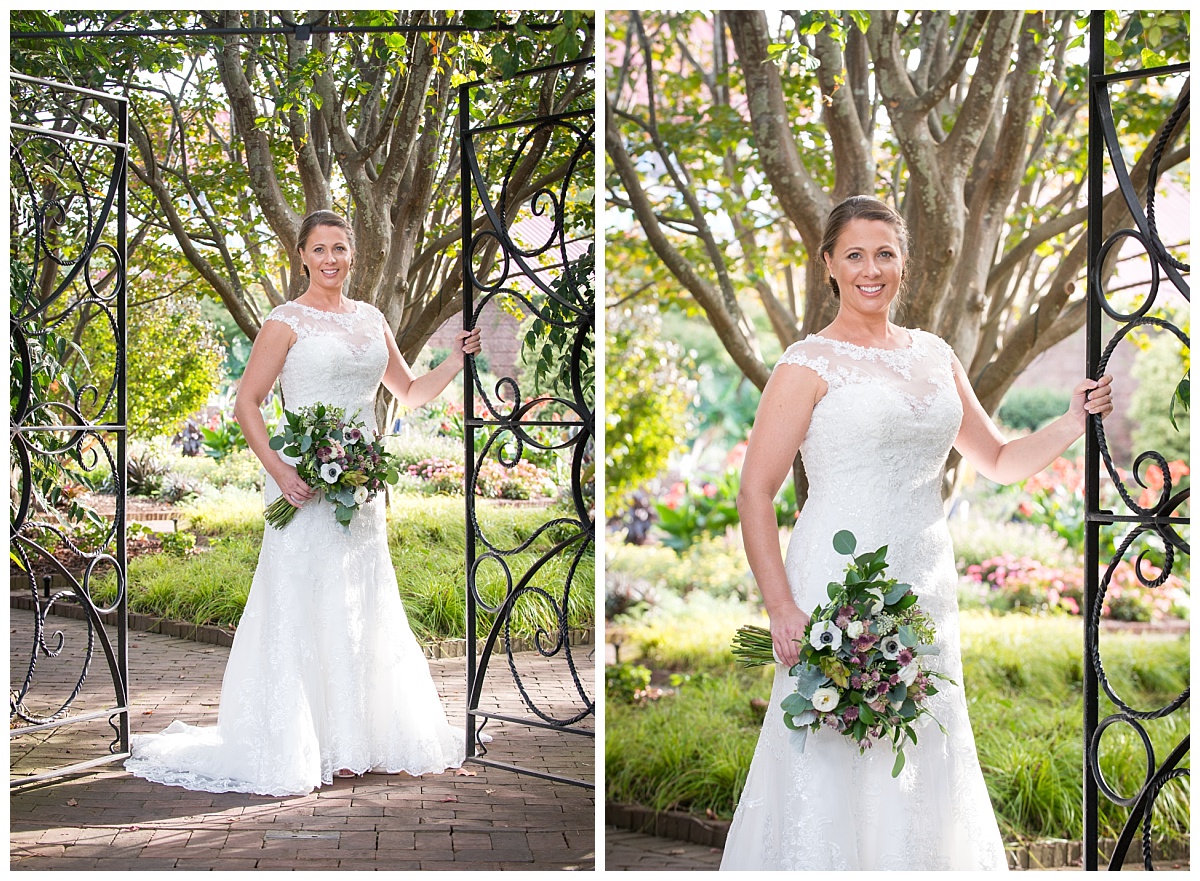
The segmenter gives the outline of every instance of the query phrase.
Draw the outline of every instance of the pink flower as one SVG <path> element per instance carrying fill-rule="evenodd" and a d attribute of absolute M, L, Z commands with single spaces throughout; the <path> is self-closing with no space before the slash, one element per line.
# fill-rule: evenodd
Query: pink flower
<path fill-rule="evenodd" d="M 843 716 L 845 722 L 850 723 L 856 721 L 859 717 L 859 709 L 855 706 L 850 706 L 844 711 Z"/>
<path fill-rule="evenodd" d="M 905 648 L 900 651 L 897 660 L 901 666 L 906 666 L 912 662 L 913 656 L 911 649 Z"/>

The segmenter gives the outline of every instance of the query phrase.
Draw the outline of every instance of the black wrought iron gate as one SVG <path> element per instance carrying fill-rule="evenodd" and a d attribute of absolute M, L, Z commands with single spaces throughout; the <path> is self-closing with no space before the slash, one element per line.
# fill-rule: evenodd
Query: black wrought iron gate
<path fill-rule="evenodd" d="M 594 683 L 581 673 L 582 661 L 594 666 L 594 370 L 594 58 L 530 70 L 486 88 L 519 89 L 553 98 L 554 112 L 510 121 L 473 122 L 472 94 L 485 84 L 469 83 L 459 89 L 463 218 L 479 218 L 463 225 L 464 326 L 476 326 L 485 307 L 522 314 L 524 377 L 502 376 L 488 393 L 477 360 L 472 358 L 465 389 L 468 754 L 468 761 L 589 787 L 595 784 L 564 772 L 585 764 L 539 756 L 537 767 L 529 760 L 498 761 L 471 734 L 493 720 L 594 739 Z M 543 522 L 528 534 L 511 534 L 500 527 L 496 502 L 477 502 L 477 491 L 497 495 L 495 483 L 485 486 L 490 468 L 518 468 L 535 451 L 557 451 L 569 480 Z M 530 640 L 517 637 L 514 624 L 526 610 L 536 610 L 543 622 Z M 520 694 L 520 713 L 494 700 L 499 676 Z M 492 664 L 503 652 L 508 676 Z M 543 685 L 552 669 L 557 687 L 548 691 Z"/>
<path fill-rule="evenodd" d="M 1187 734 L 1159 764 L 1144 722 L 1163 719 L 1189 702 L 1189 688 L 1162 707 L 1144 711 L 1127 705 L 1105 673 L 1099 625 L 1102 609 L 1117 566 L 1127 555 L 1137 553 L 1133 564 L 1138 580 L 1147 587 L 1160 586 L 1191 550 L 1186 530 L 1191 518 L 1177 514 L 1190 498 L 1190 488 L 1176 490 L 1166 458 L 1156 451 L 1141 452 L 1132 464 L 1133 480 L 1146 489 L 1145 469 L 1156 465 L 1162 476 L 1162 489 L 1152 501 L 1136 498 L 1114 464 L 1100 419 L 1091 418 L 1086 450 L 1086 552 L 1084 717 L 1084 869 L 1097 870 L 1100 857 L 1098 826 L 1099 795 L 1131 810 L 1109 858 L 1109 869 L 1121 869 L 1129 847 L 1140 828 L 1145 869 L 1152 869 L 1151 838 L 1154 803 L 1164 785 L 1190 771 L 1181 765 L 1190 748 Z M 1089 218 L 1088 223 L 1087 359 L 1088 377 L 1103 376 L 1115 349 L 1135 331 L 1170 334 L 1189 348 L 1190 338 L 1172 322 L 1148 314 L 1175 293 L 1190 303 L 1190 288 L 1183 276 L 1190 268 L 1168 253 L 1155 223 L 1155 191 L 1159 181 L 1159 164 L 1164 152 L 1187 137 L 1190 79 L 1184 84 L 1177 105 L 1153 141 L 1147 180 L 1141 192 L 1135 187 L 1121 153 L 1109 92 L 1112 83 L 1186 74 L 1188 64 L 1113 74 L 1105 73 L 1103 12 L 1092 12 L 1090 22 Z M 1130 795 L 1116 792 L 1105 779 L 1101 768 L 1103 732 L 1120 722 L 1133 728 L 1146 752 L 1146 775 L 1140 787 Z M 1130 239 L 1138 243 L 1148 258 L 1151 274 L 1149 290 L 1140 306 L 1124 313 L 1112 304 L 1104 284 L 1119 250 Z M 1115 180 L 1135 225 L 1104 236 L 1104 187 L 1106 179 Z M 1124 511 L 1102 510 L 1100 498 L 1101 460 L 1120 497 Z M 1156 576 L 1144 568 L 1149 556 L 1143 537 L 1156 536 L 1161 543 L 1161 569 Z M 1110 529 L 1115 552 L 1110 559 L 1101 558 L 1100 547 L 1104 529 Z M 1116 710 L 1099 720 L 1100 689 Z M 1179 238 L 1186 243 L 1190 238 L 1185 229 Z M 1104 316 L 1111 320 L 1106 330 Z"/>
<path fill-rule="evenodd" d="M 91 768 L 129 756 L 125 554 L 126 373 L 125 364 L 127 99 L 12 73 L 10 144 L 10 564 L 14 591 L 23 584 L 24 609 L 10 611 L 10 782 L 16 786 Z M 115 494 L 115 511 L 106 515 L 79 503 L 75 494 L 106 470 Z M 103 654 L 112 684 L 84 690 L 98 648 Z M 53 624 L 52 612 L 69 604 L 83 611 L 81 625 Z M 85 333 L 105 358 L 87 361 L 79 344 Z M 114 645 L 100 618 L 114 616 L 117 634 Z"/>

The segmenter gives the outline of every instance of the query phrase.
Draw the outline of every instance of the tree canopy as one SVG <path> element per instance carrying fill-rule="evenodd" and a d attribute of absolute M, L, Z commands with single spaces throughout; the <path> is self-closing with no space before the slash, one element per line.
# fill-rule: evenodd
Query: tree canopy
<path fill-rule="evenodd" d="M 653 296 L 700 308 L 738 368 L 761 389 L 770 373 L 751 313 L 765 314 L 779 347 L 826 326 L 837 312 L 822 271 L 810 271 L 830 208 L 850 194 L 872 194 L 898 207 L 913 237 L 907 295 L 896 317 L 900 323 L 933 331 L 952 343 L 985 407 L 993 412 L 1013 380 L 1038 354 L 1081 327 L 1084 320 L 1087 89 L 1086 12 L 920 11 L 767 13 L 739 12 L 613 13 L 607 18 L 606 131 L 608 202 L 613 207 L 607 252 L 610 304 Z M 1189 13 L 1106 13 L 1106 49 L 1111 70 L 1188 60 Z M 1134 184 L 1145 190 L 1151 143 L 1187 82 L 1179 76 L 1116 86 L 1115 106 Z M 1128 222 L 1124 203 L 1111 191 L 1103 208 L 1106 233 Z M 1177 167 L 1191 155 L 1186 137 L 1167 142 L 1161 168 Z M 1187 230 L 1165 230 L 1167 246 L 1186 244 Z"/>
<path fill-rule="evenodd" d="M 228 29 L 277 27 L 290 21 L 283 13 L 225 11 L 12 13 L 12 32 L 103 30 L 111 37 L 13 41 L 12 64 L 21 72 L 130 96 L 131 263 L 169 264 L 178 282 L 200 285 L 215 292 L 243 332 L 253 339 L 267 310 L 303 289 L 295 238 L 303 214 L 323 208 L 344 212 L 354 224 L 357 258 L 349 293 L 382 309 L 408 357 L 413 358 L 440 324 L 461 310 L 456 86 L 478 79 L 496 80 L 515 71 L 589 54 L 593 41 L 591 12 L 517 13 L 367 10 L 310 13 L 298 23 L 351 28 L 402 27 L 405 31 L 234 34 Z M 548 72 L 518 89 L 484 88 L 472 108 L 478 120 L 501 121 L 536 112 L 558 112 L 591 100 L 592 76 L 580 69 Z M 541 141 L 508 195 L 515 204 L 556 173 L 552 144 Z M 127 33 L 132 29 L 186 29 L 186 36 L 140 37 Z"/>

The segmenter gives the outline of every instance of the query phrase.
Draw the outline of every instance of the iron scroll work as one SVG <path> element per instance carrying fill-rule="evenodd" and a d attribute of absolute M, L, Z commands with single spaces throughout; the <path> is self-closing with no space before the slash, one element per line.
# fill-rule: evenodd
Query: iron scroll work
<path fill-rule="evenodd" d="M 1163 788 L 1179 777 L 1189 776 L 1189 768 L 1180 766 L 1191 749 L 1187 733 L 1160 764 L 1144 723 L 1168 716 L 1189 702 L 1189 688 L 1158 709 L 1134 709 L 1122 698 L 1106 674 L 1101 649 L 1100 616 L 1113 574 L 1125 555 L 1136 552 L 1133 567 L 1140 582 L 1149 588 L 1163 584 L 1181 557 L 1190 557 L 1189 518 L 1178 513 L 1190 498 L 1190 488 L 1174 489 L 1167 461 L 1158 451 L 1141 451 L 1132 465 L 1133 479 L 1144 489 L 1144 468 L 1158 466 L 1164 483 L 1156 501 L 1141 505 L 1112 460 L 1101 420 L 1091 416 L 1086 445 L 1085 660 L 1084 691 L 1084 870 L 1099 868 L 1098 795 L 1130 811 L 1108 861 L 1110 870 L 1120 870 L 1135 836 L 1140 832 L 1144 867 L 1153 870 L 1151 839 L 1155 801 Z M 1137 192 L 1122 156 L 1109 93 L 1111 83 L 1180 74 L 1190 70 L 1187 64 L 1114 74 L 1105 73 L 1103 12 L 1091 13 L 1087 334 L 1087 376 L 1103 376 L 1114 350 L 1134 331 L 1170 334 L 1189 348 L 1190 338 L 1172 322 L 1147 314 L 1157 305 L 1164 280 L 1188 302 L 1191 290 L 1184 276 L 1191 268 L 1168 253 L 1155 224 L 1155 189 L 1159 181 L 1159 163 L 1165 150 L 1180 139 L 1187 125 L 1190 81 L 1183 86 L 1177 105 L 1155 137 L 1144 193 Z M 1136 793 L 1121 795 L 1104 779 L 1101 764 L 1104 731 L 1118 724 L 1130 726 L 1139 738 L 1146 754 L 1146 775 Z M 1147 255 L 1151 274 L 1149 289 L 1140 307 L 1124 313 L 1112 304 L 1105 289 L 1106 265 L 1129 239 L 1138 243 Z M 1115 179 L 1135 226 L 1103 236 L 1104 181 Z M 1101 460 L 1128 513 L 1101 509 L 1099 492 Z M 1100 556 L 1102 529 L 1128 529 L 1108 561 Z M 1161 543 L 1162 569 L 1156 577 L 1144 570 L 1148 549 L 1144 537 Z M 1099 720 L 1100 689 L 1114 705 L 1116 711 Z M 1104 343 L 1103 316 L 1119 325 Z"/>
<path fill-rule="evenodd" d="M 467 761 L 590 788 L 596 784 L 554 771 L 549 763 L 538 768 L 490 759 L 475 733 L 492 720 L 595 739 L 593 684 L 579 674 L 579 651 L 594 662 L 594 641 L 588 629 L 574 631 L 586 645 L 572 645 L 571 607 L 593 609 L 595 525 L 594 458 L 594 130 L 593 58 L 524 71 L 498 85 L 547 95 L 545 76 L 576 84 L 586 78 L 587 90 L 556 112 L 512 121 L 472 126 L 471 95 L 479 82 L 460 87 L 460 130 L 463 218 L 476 218 L 474 224 L 463 223 L 464 326 L 476 326 L 485 307 L 524 315 L 525 356 L 534 338 L 541 357 L 535 375 L 501 377 L 488 393 L 478 359 L 471 357 L 464 397 L 466 484 Z M 481 517 L 476 500 L 482 477 L 493 461 L 510 469 L 536 453 L 556 452 L 570 480 L 548 518 L 528 535 L 503 536 Z M 489 702 L 489 684 L 506 675 L 496 665 L 502 653 L 523 705 L 522 716 Z M 552 632 L 543 626 L 526 645 L 513 634 L 513 621 L 523 607 L 538 606 L 558 623 Z M 567 687 L 548 695 L 539 685 L 540 669 L 555 663 Z M 504 140 L 503 152 L 483 147 L 484 137 Z M 485 629 L 480 647 L 478 629 L 481 618 Z"/>
<path fill-rule="evenodd" d="M 10 683 L 10 786 L 17 787 L 118 761 L 129 756 L 125 502 L 126 424 L 126 234 L 127 98 L 11 73 L 10 180 L 10 567 L 14 589 L 22 583 L 33 632 L 13 631 Z M 106 516 L 74 500 L 78 490 L 96 484 L 105 468 L 112 476 L 116 512 Z M 68 604 L 82 609 L 86 636 L 55 628 L 49 616 Z M 99 648 L 106 662 L 112 691 L 84 688 Z M 86 360 L 77 342 L 86 333 L 107 359 Z M 106 723 L 113 730 L 110 742 L 104 728 L 94 749 L 86 726 Z M 116 642 L 104 628 L 101 615 L 116 616 Z M 94 594 L 102 579 L 109 584 L 103 602 Z M 13 608 L 13 628 L 25 618 Z"/>

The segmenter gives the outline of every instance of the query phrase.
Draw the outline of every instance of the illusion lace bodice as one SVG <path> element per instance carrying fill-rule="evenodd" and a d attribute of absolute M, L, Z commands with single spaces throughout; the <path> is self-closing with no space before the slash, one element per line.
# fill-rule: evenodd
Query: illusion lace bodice
<path fill-rule="evenodd" d="M 344 408 L 348 417 L 358 416 L 375 429 L 374 399 L 388 362 L 388 354 L 382 313 L 372 305 L 359 301 L 352 301 L 356 307 L 353 313 L 336 313 L 320 310 L 295 302 L 286 303 L 272 310 L 266 319 L 285 323 L 296 335 L 296 340 L 290 349 L 279 377 L 286 408 L 293 410 L 319 402 Z"/>
<path fill-rule="evenodd" d="M 800 448 L 810 492 L 794 526 L 784 565 L 796 604 L 807 612 L 828 600 L 826 585 L 843 577 L 848 560 L 833 549 L 832 536 L 842 528 L 854 532 L 860 550 L 888 545 L 889 576 L 912 584 L 921 604 L 936 622 L 939 653 L 929 665 L 955 680 L 926 704 L 948 733 L 929 725 L 905 751 L 907 762 L 899 778 L 890 777 L 893 758 L 889 745 L 879 743 L 862 756 L 848 737 L 826 729 L 809 735 L 803 749 L 784 725 L 779 705 L 796 687 L 786 669 L 777 666 L 768 712 L 724 852 L 722 869 L 856 870 L 1005 868 L 1002 844 L 977 758 L 963 693 L 954 559 L 940 493 L 944 464 L 963 418 L 948 345 L 932 334 L 912 329 L 910 346 L 895 350 L 868 348 L 813 335 L 787 348 L 775 369 L 809 368 L 825 381 L 828 390 L 815 406 Z"/>

